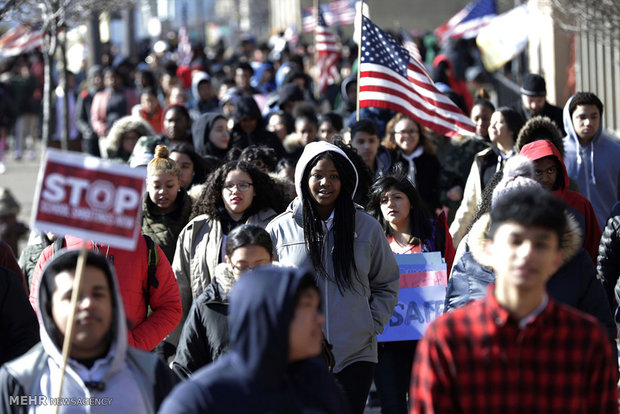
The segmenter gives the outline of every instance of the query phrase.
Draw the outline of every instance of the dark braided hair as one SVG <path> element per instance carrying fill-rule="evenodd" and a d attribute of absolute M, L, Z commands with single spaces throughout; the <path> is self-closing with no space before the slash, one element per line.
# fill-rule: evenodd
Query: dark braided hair
<path fill-rule="evenodd" d="M 341 293 L 347 289 L 355 290 L 354 278 L 359 282 L 359 276 L 355 264 L 354 249 L 353 249 L 355 233 L 355 208 L 352 198 L 352 192 L 355 187 L 355 172 L 350 162 L 342 155 L 333 151 L 325 151 L 312 158 L 303 172 L 301 188 L 302 192 L 301 197 L 303 205 L 303 226 L 305 237 L 306 249 L 314 267 L 320 276 L 334 281 Z M 340 177 L 341 187 L 335 204 L 333 225 L 334 247 L 331 253 L 334 266 L 334 276 L 328 275 L 322 260 L 324 248 L 324 237 L 323 222 L 316 209 L 316 202 L 310 192 L 308 183 L 311 169 L 322 159 L 328 159 L 332 161 Z"/>

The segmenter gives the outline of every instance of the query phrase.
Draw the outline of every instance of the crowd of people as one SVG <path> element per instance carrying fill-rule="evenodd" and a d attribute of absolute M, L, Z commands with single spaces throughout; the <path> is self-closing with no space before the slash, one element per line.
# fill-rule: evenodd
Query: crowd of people
<path fill-rule="evenodd" d="M 93 411 L 131 407 L 132 412 L 364 412 L 373 382 L 382 413 L 468 412 L 618 412 L 615 309 L 620 295 L 620 142 L 602 128 L 603 102 L 592 92 L 576 92 L 562 109 L 547 103 L 545 80 L 535 73 L 524 76 L 520 101 L 497 109 L 484 90 L 477 90 L 458 78 L 448 55 L 438 54 L 429 69 L 446 94 L 469 115 L 477 130 L 472 136 L 445 137 L 430 130 L 408 114 L 375 107 L 356 112 L 355 44 L 349 45 L 340 65 L 342 80 L 320 95 L 314 90 L 312 50 L 275 50 L 245 38 L 233 55 L 197 48 L 189 65 L 176 64 L 173 54 L 156 55 L 136 66 L 129 58 L 106 58 L 107 66 L 91 66 L 55 88 L 51 146 L 60 146 L 65 98 L 70 102 L 69 148 L 145 170 L 146 189 L 142 202 L 141 235 L 133 252 L 89 240 L 34 231 L 19 256 L 16 241 L 0 244 L 0 406 L 3 412 L 36 412 L 45 406 L 19 396 L 63 397 L 85 402 Z M 449 275 L 444 311 L 420 341 L 377 342 L 398 301 L 400 274 L 395 255 L 440 252 Z M 41 97 L 39 54 L 16 57 L 0 90 L 0 101 L 9 96 L 16 123 L 0 123 L 0 138 L 13 137 L 9 147 L 14 158 L 34 157 Z M 61 394 L 58 385 L 78 251 L 85 243 L 89 251 L 76 311 L 76 326 Z"/>

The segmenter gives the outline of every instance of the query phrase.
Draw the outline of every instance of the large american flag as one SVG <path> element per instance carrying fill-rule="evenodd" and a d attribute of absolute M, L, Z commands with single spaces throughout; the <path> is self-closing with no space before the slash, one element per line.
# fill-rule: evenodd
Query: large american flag
<path fill-rule="evenodd" d="M 338 64 L 340 57 L 340 49 L 337 43 L 337 38 L 328 27 L 319 9 L 318 18 L 318 24 L 316 28 L 316 47 L 318 54 L 318 58 L 317 65 L 319 70 L 318 81 L 319 90 L 322 94 L 328 85 L 334 83 L 338 80 Z"/>
<path fill-rule="evenodd" d="M 445 23 L 437 28 L 435 32 L 442 44 L 450 38 L 454 39 L 463 38 L 475 38 L 482 27 L 486 26 L 491 20 L 497 16 L 496 4 L 494 0 L 478 0 L 470 3 L 451 18 Z"/>
<path fill-rule="evenodd" d="M 363 24 L 360 72 L 360 91 L 359 95 L 360 107 L 375 107 L 391 109 L 407 115 L 421 124 L 443 135 L 474 135 L 475 125 L 450 99 L 438 91 L 422 64 L 413 57 L 398 41 L 375 25 L 371 20 L 363 15 Z"/>
<path fill-rule="evenodd" d="M 325 22 L 330 26 L 337 25 L 352 25 L 356 16 L 355 7 L 356 0 L 338 0 L 329 3 L 321 4 L 319 7 L 324 17 Z M 304 32 L 313 32 L 316 25 L 314 11 L 315 8 L 311 6 L 302 9 L 302 24 Z"/>

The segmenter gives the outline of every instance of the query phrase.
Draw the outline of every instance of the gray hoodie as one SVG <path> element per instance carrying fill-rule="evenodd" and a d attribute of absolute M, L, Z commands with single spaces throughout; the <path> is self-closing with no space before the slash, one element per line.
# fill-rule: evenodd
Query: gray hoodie
<path fill-rule="evenodd" d="M 375 219 L 358 208 L 355 214 L 355 237 L 353 246 L 356 266 L 359 278 L 354 290 L 348 289 L 341 292 L 334 281 L 319 276 L 317 283 L 321 292 L 323 312 L 326 316 L 324 331 L 326 338 L 332 345 L 336 363 L 333 370 L 336 374 L 352 363 L 362 361 L 377 362 L 377 344 L 376 335 L 382 332 L 392 313 L 398 297 L 399 279 L 399 270 L 381 226 Z M 299 196 L 289 206 L 286 211 L 274 219 L 266 228 L 274 243 L 276 259 L 284 265 L 302 266 L 310 263 L 305 243 L 302 219 L 302 204 Z M 298 194 L 302 194 L 301 185 L 303 173 L 311 159 L 322 152 L 331 151 L 337 152 L 348 159 L 342 150 L 331 144 L 324 141 L 307 144 L 296 168 L 295 183 Z M 334 265 L 332 255 L 334 244 L 334 235 L 333 228 L 328 228 L 324 244 L 323 265 L 328 275 L 334 275 Z"/>
<path fill-rule="evenodd" d="M 564 148 L 564 162 L 569 177 L 577 182 L 580 192 L 591 202 L 601 229 L 604 229 L 612 207 L 620 198 L 620 143 L 617 138 L 603 130 L 602 119 L 598 130 L 590 144 L 584 147 L 580 144 L 568 109 L 573 96 L 565 104 L 563 115 L 564 128 L 568 134 L 563 138 Z"/>
<path fill-rule="evenodd" d="M 127 341 L 127 325 L 114 270 L 110 267 L 106 275 L 111 286 L 113 305 L 113 320 L 111 328 L 111 344 L 107 355 L 99 359 L 89 368 L 77 361 L 69 358 L 66 369 L 61 397 L 77 401 L 63 406 L 60 413 L 92 413 L 125 412 L 129 406 L 132 412 L 141 413 L 155 413 L 158 405 L 176 382 L 174 375 L 158 359 L 155 355 L 129 347 Z M 50 399 L 58 397 L 62 359 L 61 345 L 56 337 L 57 328 L 46 304 L 51 298 L 43 282 L 48 275 L 47 270 L 52 259 L 43 271 L 42 282 L 39 286 L 37 313 L 39 319 L 41 343 L 22 356 L 4 365 L 0 371 L 0 412 L 10 412 L 49 413 L 54 406 L 49 405 Z M 45 396 L 36 403 L 29 403 L 27 409 L 11 403 L 11 396 Z M 78 255 L 80 250 L 67 250 L 63 249 L 56 254 L 55 258 L 65 255 Z M 86 382 L 94 382 L 103 384 L 103 390 L 87 387 Z M 92 405 L 84 405 L 84 399 L 92 399 Z"/>

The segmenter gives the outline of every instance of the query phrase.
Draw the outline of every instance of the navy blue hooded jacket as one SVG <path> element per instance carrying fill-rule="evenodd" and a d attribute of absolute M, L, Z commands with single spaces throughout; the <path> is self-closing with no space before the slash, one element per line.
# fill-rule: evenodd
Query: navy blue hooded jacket
<path fill-rule="evenodd" d="M 187 381 L 178 385 L 164 402 L 159 413 L 194 413 L 198 412 L 215 413 L 348 413 L 348 408 L 333 378 L 322 361 L 314 358 L 292 363 L 288 363 L 289 327 L 294 315 L 296 293 L 306 273 L 288 268 L 267 266 L 243 275 L 231 291 L 229 319 L 231 350 L 214 363 L 199 370 Z"/>

